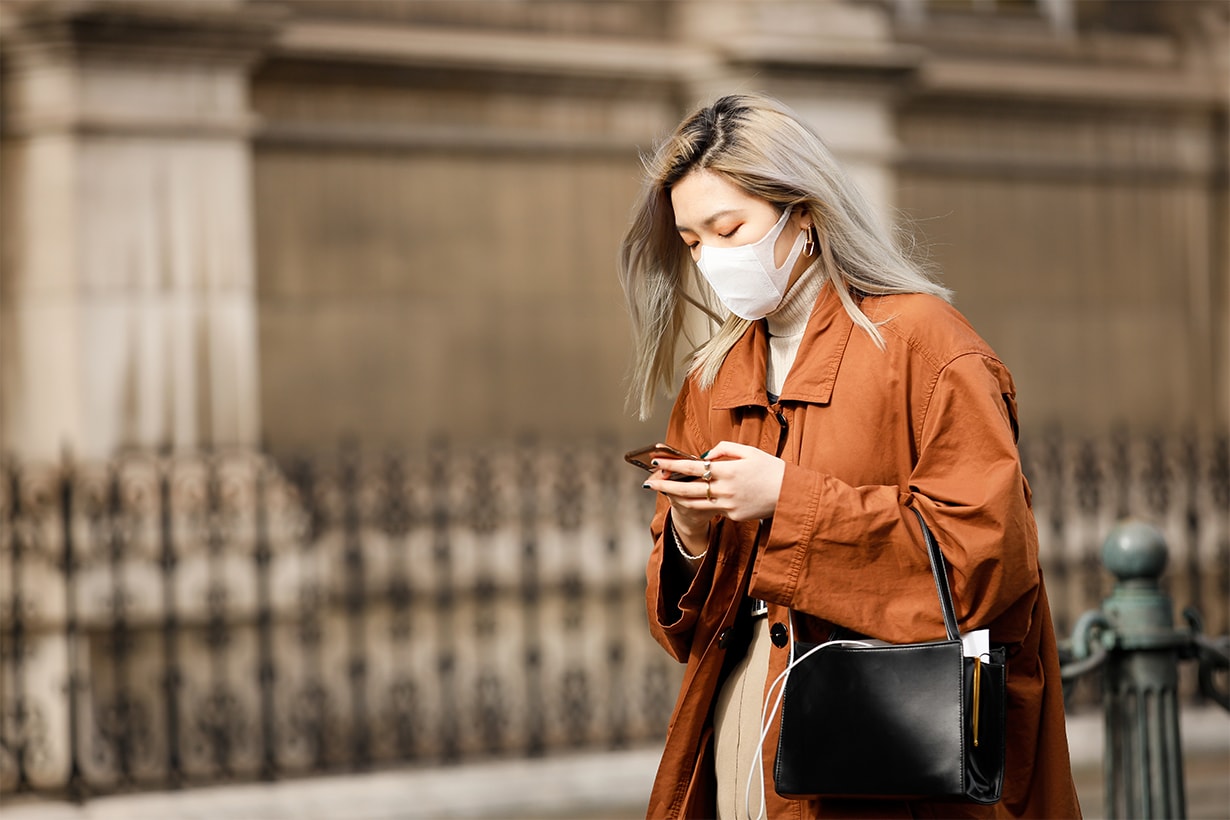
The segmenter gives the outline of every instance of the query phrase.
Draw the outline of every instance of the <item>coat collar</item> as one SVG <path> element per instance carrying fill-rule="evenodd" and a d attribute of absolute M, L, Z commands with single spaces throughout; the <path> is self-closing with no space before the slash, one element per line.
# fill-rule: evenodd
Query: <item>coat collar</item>
<path fill-rule="evenodd" d="M 826 404 L 830 401 L 834 384 L 854 324 L 830 285 L 826 284 L 813 308 L 794 363 L 787 377 L 779 400 Z M 768 335 L 765 322 L 761 320 L 753 323 L 729 351 L 715 380 L 712 392 L 714 409 L 728 409 L 749 405 L 768 406 L 769 402 L 765 386 Z"/>

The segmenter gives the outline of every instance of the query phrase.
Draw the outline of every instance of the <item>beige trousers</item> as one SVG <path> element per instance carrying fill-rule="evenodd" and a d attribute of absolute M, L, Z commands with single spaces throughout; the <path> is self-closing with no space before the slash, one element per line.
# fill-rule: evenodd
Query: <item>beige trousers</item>
<path fill-rule="evenodd" d="M 745 657 L 732 672 L 719 693 L 715 713 L 715 770 L 717 789 L 717 817 L 721 820 L 732 820 L 736 818 L 757 817 L 763 798 L 763 762 L 756 759 L 761 729 L 764 693 L 771 645 L 768 617 L 760 617 L 753 621 L 751 642 Z M 750 800 L 747 800 L 749 775 L 752 769 Z M 750 815 L 745 807 L 750 805 Z"/>

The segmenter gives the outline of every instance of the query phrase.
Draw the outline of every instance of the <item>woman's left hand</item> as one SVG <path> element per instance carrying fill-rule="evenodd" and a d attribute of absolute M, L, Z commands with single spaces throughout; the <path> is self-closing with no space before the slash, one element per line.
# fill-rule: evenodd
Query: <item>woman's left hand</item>
<path fill-rule="evenodd" d="M 647 483 L 648 487 L 669 497 L 671 503 L 698 512 L 717 513 L 735 521 L 769 518 L 774 514 L 780 494 L 785 468 L 784 460 L 751 446 L 723 441 L 707 452 L 703 460 L 657 459 L 658 469 Z M 698 476 L 696 481 L 672 481 L 667 478 L 670 474 Z M 709 482 L 703 479 L 707 464 L 709 471 Z"/>

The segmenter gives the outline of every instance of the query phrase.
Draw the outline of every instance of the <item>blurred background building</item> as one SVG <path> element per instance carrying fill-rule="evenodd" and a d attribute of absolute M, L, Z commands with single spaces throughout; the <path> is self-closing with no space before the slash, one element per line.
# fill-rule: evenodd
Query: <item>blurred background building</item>
<path fill-rule="evenodd" d="M 1230 3 L 1213 0 L 0 0 L 0 454 L 7 460 L 0 500 L 4 669 L 0 669 L 0 788 L 82 790 L 302 771 L 376 762 L 633 742 L 662 731 L 675 675 L 643 635 L 640 596 L 647 500 L 629 496 L 620 450 L 658 437 L 669 401 L 648 424 L 624 410 L 629 337 L 613 259 L 640 183 L 640 157 L 693 107 L 729 91 L 764 91 L 782 98 L 814 124 L 881 209 L 941 272 L 963 311 L 1013 370 L 1060 630 L 1103 591 L 1093 554 L 1109 523 L 1128 512 L 1157 518 L 1181 547 L 1175 588 L 1213 612 L 1211 631 L 1226 631 L 1226 432 L 1230 422 L 1230 212 L 1227 201 Z M 311 463 L 344 439 L 354 445 L 324 469 Z M 361 462 L 358 451 L 415 454 Z M 453 687 L 474 699 L 445 707 Z"/>
<path fill-rule="evenodd" d="M 1225 428 L 1230 417 L 1230 294 L 1227 287 L 1227 4 L 1218 0 L 832 0 L 828 2 L 473 0 L 454 2 L 377 0 L 4 2 L 3 253 L 0 271 L 0 449 L 28 456 L 103 456 L 129 446 L 260 445 L 281 453 L 351 435 L 374 445 L 416 443 L 435 433 L 482 441 L 530 432 L 556 439 L 612 430 L 638 441 L 656 435 L 662 422 L 639 425 L 623 409 L 628 336 L 612 259 L 639 181 L 639 156 L 695 105 L 725 91 L 766 91 L 787 100 L 819 129 L 890 218 L 910 227 L 971 318 L 1018 376 L 1025 430 L 1058 423 L 1071 430 Z"/>

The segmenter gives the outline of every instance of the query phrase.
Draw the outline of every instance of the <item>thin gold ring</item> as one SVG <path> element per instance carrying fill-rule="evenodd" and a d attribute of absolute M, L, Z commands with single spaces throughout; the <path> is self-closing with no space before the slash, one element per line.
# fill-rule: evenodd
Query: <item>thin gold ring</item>
<path fill-rule="evenodd" d="M 707 481 L 706 486 L 706 494 L 707 500 L 711 502 L 713 498 L 711 491 L 711 485 Z"/>

